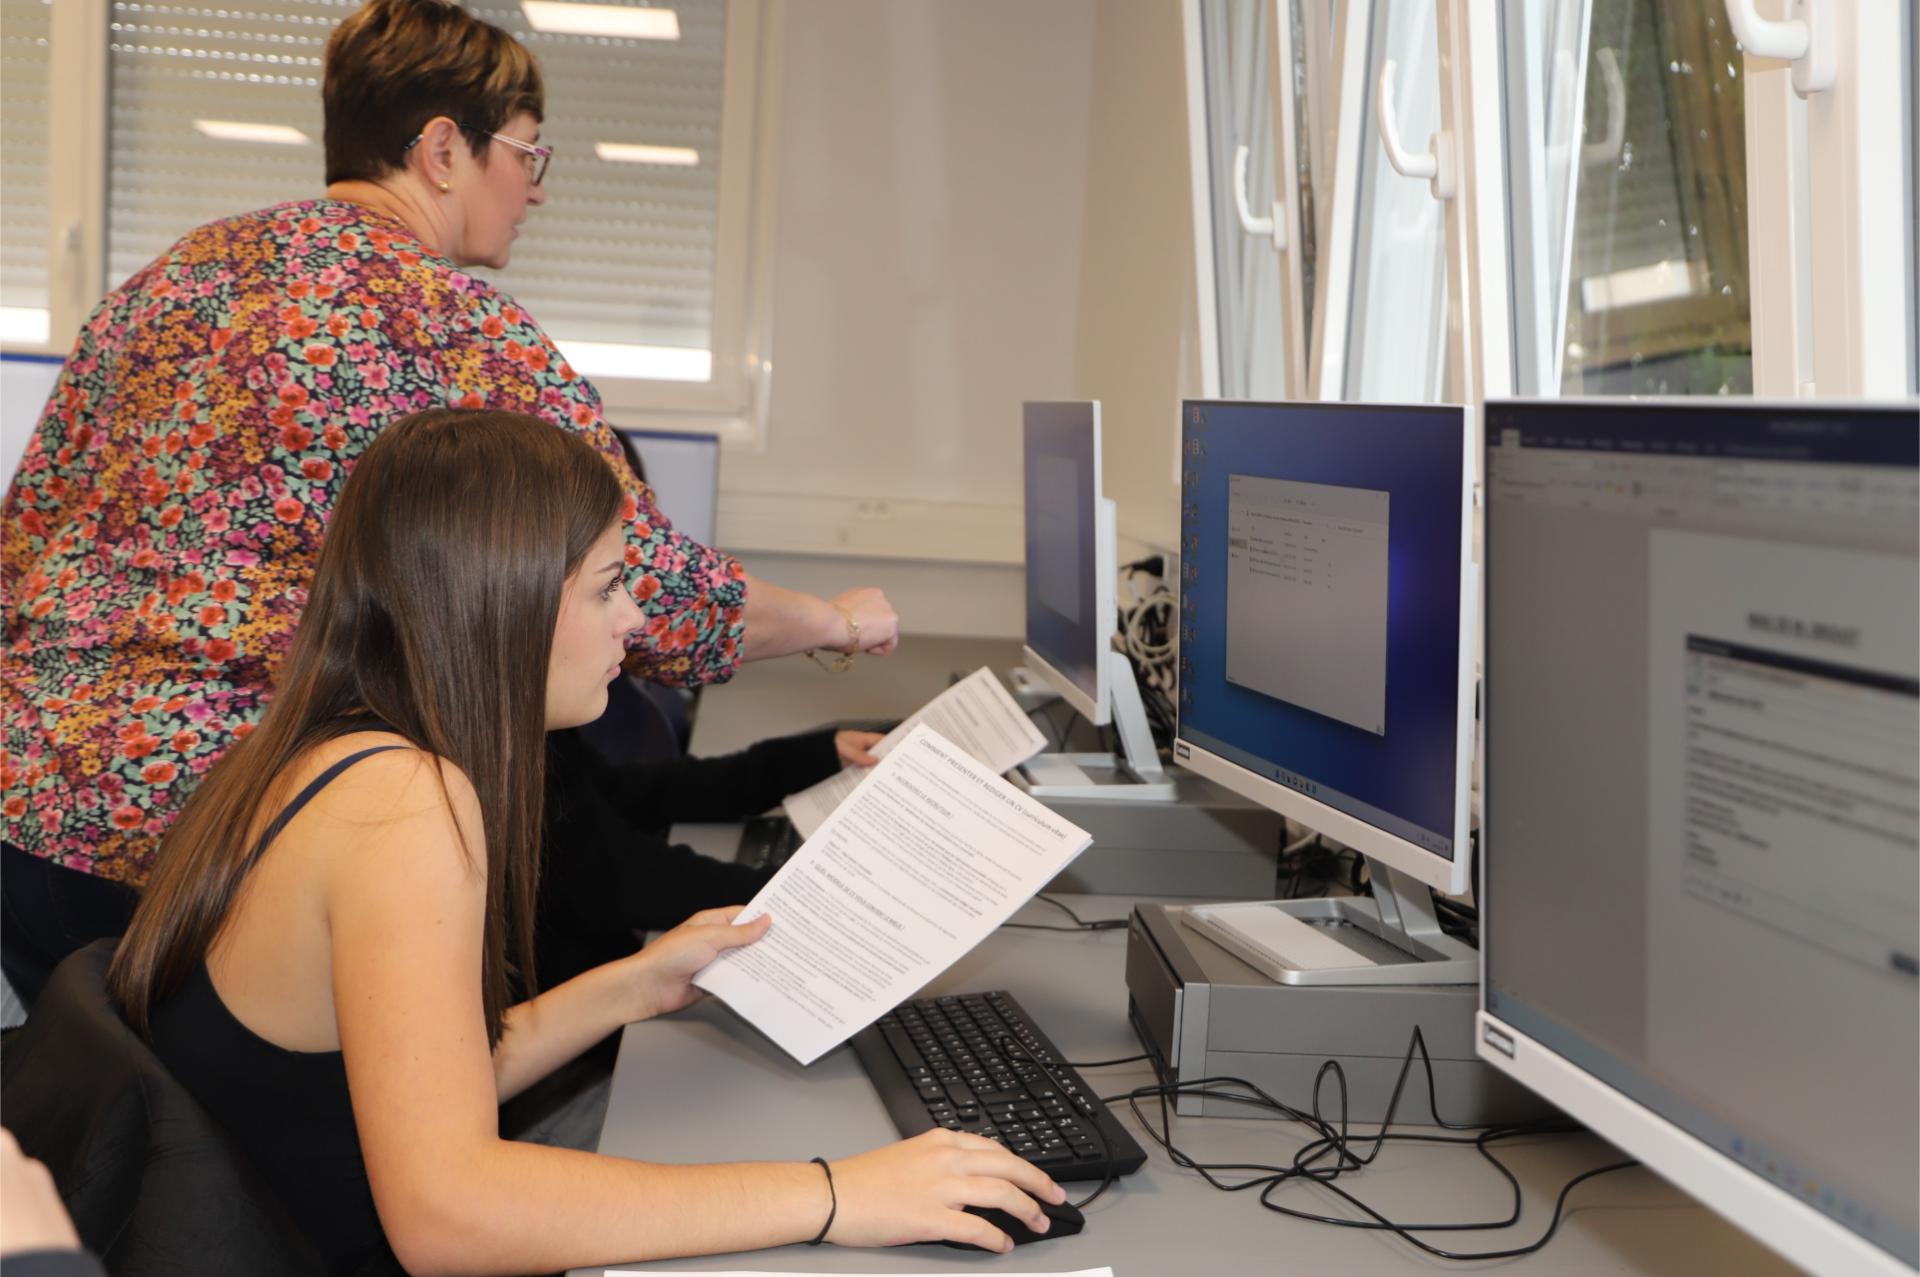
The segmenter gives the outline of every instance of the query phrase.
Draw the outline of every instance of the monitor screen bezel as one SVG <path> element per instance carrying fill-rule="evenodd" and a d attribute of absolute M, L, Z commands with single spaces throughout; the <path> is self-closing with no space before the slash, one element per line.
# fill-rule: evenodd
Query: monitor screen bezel
<path fill-rule="evenodd" d="M 1028 401 L 1023 404 L 1023 462 L 1030 452 L 1027 436 L 1041 418 L 1079 428 L 1083 423 L 1074 416 L 1084 412 L 1084 425 L 1091 432 L 1091 506 L 1094 526 L 1082 530 L 1092 551 L 1095 650 L 1086 654 L 1094 671 L 1094 688 L 1085 688 L 1036 646 L 1031 610 L 1025 612 L 1022 661 L 1090 724 L 1103 727 L 1110 721 L 1112 700 L 1109 653 L 1117 627 L 1114 614 L 1117 567 L 1115 514 L 1113 503 L 1102 495 L 1103 458 L 1099 400 L 1079 401 Z M 1028 554 L 1024 566 L 1026 576 L 1023 608 L 1033 592 L 1034 557 Z M 1033 489 L 1023 472 L 1023 518 L 1031 521 Z"/>
<path fill-rule="evenodd" d="M 1474 533 L 1479 452 L 1472 408 L 1464 405 L 1252 401 L 1217 399 L 1189 399 L 1181 402 L 1181 430 L 1192 407 L 1234 406 L 1323 411 L 1386 409 L 1450 417 L 1457 423 L 1460 450 L 1459 603 L 1457 620 L 1456 709 L 1452 827 L 1453 856 L 1448 858 L 1278 782 L 1260 776 L 1188 738 L 1183 712 L 1175 728 L 1174 761 L 1180 766 L 1449 895 L 1464 895 L 1472 883 L 1470 788 L 1475 756 L 1475 698 L 1478 659 L 1479 585 Z"/>
<path fill-rule="evenodd" d="M 1486 1008 L 1488 930 L 1482 927 L 1479 962 L 1482 1003 L 1476 1017 L 1475 1048 L 1479 1058 L 1530 1089 L 1795 1264 L 1816 1272 L 1861 1274 L 1865 1277 L 1912 1277 L 1913 1271 L 1895 1256 L 1771 1182 L 1735 1162 L 1707 1142 Z M 1861 401 L 1848 403 L 1769 399 L 1724 400 L 1671 397 L 1595 397 L 1573 399 L 1512 398 L 1489 401 L 1483 414 L 1482 462 L 1491 464 L 1492 419 L 1505 408 L 1591 410 L 1596 408 L 1686 410 L 1701 412 L 1821 410 L 1920 411 L 1920 402 Z M 1491 905 L 1486 889 L 1488 867 L 1499 849 L 1490 847 L 1479 863 L 1476 897 L 1484 911 Z M 1490 725 L 1498 692 L 1489 652 L 1488 693 L 1482 710 Z M 1489 777 L 1482 800 L 1490 804 L 1497 794 L 1497 777 Z M 1495 519 L 1489 502 L 1486 518 L 1489 545 Z"/>

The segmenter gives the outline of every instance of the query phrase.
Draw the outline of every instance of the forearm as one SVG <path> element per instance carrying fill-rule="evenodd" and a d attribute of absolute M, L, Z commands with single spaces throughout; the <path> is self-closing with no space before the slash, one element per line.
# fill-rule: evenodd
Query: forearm
<path fill-rule="evenodd" d="M 537 1272 L 763 1248 L 810 1240 L 828 1218 L 829 1194 L 824 1173 L 812 1164 L 750 1163 L 666 1166 L 509 1141 L 493 1141 L 431 1174 L 440 1180 L 393 1204 L 406 1218 L 389 1222 L 389 1200 L 375 1193 L 397 1255 L 411 1272 L 461 1274 Z"/>
<path fill-rule="evenodd" d="M 502 1104 L 577 1056 L 634 1018 L 631 995 L 617 968 L 602 966 L 588 971 L 508 1010 L 502 1036 L 492 1055 L 498 1099 Z"/>
<path fill-rule="evenodd" d="M 850 638 L 846 617 L 825 599 L 779 586 L 749 574 L 745 574 L 744 636 L 741 659 L 748 661 L 775 658 L 814 648 L 846 646 Z"/>
<path fill-rule="evenodd" d="M 605 791 L 630 829 L 663 828 L 682 822 L 725 822 L 746 819 L 778 804 L 784 797 L 836 773 L 844 765 L 836 749 L 832 728 L 793 736 L 770 738 L 730 755 L 630 764 L 608 769 Z"/>

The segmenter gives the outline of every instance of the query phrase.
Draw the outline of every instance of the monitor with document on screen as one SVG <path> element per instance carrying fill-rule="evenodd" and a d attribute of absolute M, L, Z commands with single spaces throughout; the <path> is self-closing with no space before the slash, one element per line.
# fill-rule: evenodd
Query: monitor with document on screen
<path fill-rule="evenodd" d="M 1486 804 L 1480 926 L 1485 983 L 1478 1053 L 1799 1265 L 1822 1274 L 1910 1273 L 1920 1261 L 1920 479 L 1920 415 L 1915 408 L 1703 400 L 1491 403 L 1486 408 Z"/>

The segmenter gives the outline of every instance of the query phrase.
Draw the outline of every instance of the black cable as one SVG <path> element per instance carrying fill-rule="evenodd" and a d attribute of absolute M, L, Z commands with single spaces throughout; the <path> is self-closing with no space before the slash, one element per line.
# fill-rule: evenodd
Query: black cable
<path fill-rule="evenodd" d="M 1231 1193 L 1257 1187 L 1262 1208 L 1303 1220 L 1338 1227 L 1392 1232 L 1423 1252 L 1454 1261 L 1510 1258 L 1539 1251 L 1552 1239 L 1565 1216 L 1568 1196 L 1580 1182 L 1638 1164 L 1631 1161 L 1614 1162 L 1582 1173 L 1563 1186 L 1556 1199 L 1553 1217 L 1541 1237 L 1524 1246 L 1484 1252 L 1450 1252 L 1412 1235 L 1418 1232 L 1487 1231 L 1511 1227 L 1519 1222 L 1523 1195 L 1517 1178 L 1492 1150 L 1497 1143 L 1530 1135 L 1572 1133 L 1584 1128 L 1561 1118 L 1481 1129 L 1477 1135 L 1430 1135 L 1390 1130 L 1416 1055 L 1421 1061 L 1429 1089 L 1429 1114 L 1436 1125 L 1451 1132 L 1476 1129 L 1442 1120 L 1437 1110 L 1432 1061 L 1421 1032 L 1416 1025 L 1383 1119 L 1363 1154 L 1348 1127 L 1346 1077 L 1338 1061 L 1328 1059 L 1315 1077 L 1313 1111 L 1308 1115 L 1281 1102 L 1245 1079 L 1224 1076 L 1169 1083 L 1166 1063 L 1148 1048 L 1162 1082 L 1102 1099 L 1110 1105 L 1124 1099 L 1149 1137 L 1166 1149 L 1176 1166 L 1197 1172 L 1211 1187 Z M 1507 1216 L 1497 1221 L 1396 1223 L 1332 1181 L 1371 1165 L 1388 1141 L 1471 1145 L 1507 1181 L 1513 1200 Z M 1266 1108 L 1309 1127 L 1319 1137 L 1299 1148 L 1290 1164 L 1202 1163 L 1173 1145 L 1168 1096 L 1202 1094 L 1214 1099 Z M 1325 1188 L 1366 1215 L 1364 1219 L 1324 1215 L 1277 1204 L 1273 1194 L 1296 1179 Z M 1329 1076 L 1339 1084 L 1338 1127 L 1321 1112 L 1320 1095 Z M 1142 1099 L 1157 1099 L 1160 1112 L 1159 1128 L 1140 1108 Z M 1222 1176 L 1248 1176 L 1233 1182 Z"/>
<path fill-rule="evenodd" d="M 1102 1195 L 1115 1182 L 1115 1166 L 1110 1141 L 1101 1126 L 1097 1114 L 1080 1110 L 1098 1142 L 1105 1169 L 1100 1185 L 1084 1198 L 1073 1204 L 1076 1209 L 1081 1210 Z M 1026 1047 L 1011 1037 L 1003 1034 L 994 1039 L 996 1049 L 1012 1063 L 1009 1047 L 1017 1047 L 1023 1056 L 1042 1072 L 1063 1102 L 1072 1103 L 1066 1098 L 1074 1092 L 1064 1085 L 1048 1065 Z"/>
<path fill-rule="evenodd" d="M 1105 931 L 1126 928 L 1129 924 L 1129 918 L 1117 918 L 1085 920 L 1062 901 L 1042 893 L 1037 893 L 1033 898 L 1048 904 L 1066 913 L 1073 920 L 1074 926 L 1063 926 L 1044 924 L 1008 922 L 1001 925 L 1008 928 L 1041 930 L 1062 932 Z"/>
<path fill-rule="evenodd" d="M 1057 699 L 1037 706 L 1029 712 L 1029 719 L 1040 723 L 1053 751 L 1066 752 L 1067 737 L 1072 725 L 1072 711 L 1069 705 L 1069 715 L 1064 725 L 1056 721 L 1053 707 L 1067 703 L 1062 699 Z"/>
<path fill-rule="evenodd" d="M 1325 896 L 1335 883 L 1345 883 L 1350 875 L 1350 867 L 1358 858 L 1350 849 L 1327 846 L 1321 836 L 1316 834 L 1309 843 L 1290 852 L 1283 851 L 1276 869 L 1276 892 L 1281 899 L 1295 899 L 1306 895 Z M 1308 891 L 1309 884 L 1319 883 L 1317 890 Z"/>
<path fill-rule="evenodd" d="M 1137 1055 L 1106 1060 L 1087 1062 L 1067 1062 L 1068 1066 L 1077 1069 L 1087 1069 L 1122 1065 L 1152 1059 L 1150 1055 L 1144 1053 Z"/>

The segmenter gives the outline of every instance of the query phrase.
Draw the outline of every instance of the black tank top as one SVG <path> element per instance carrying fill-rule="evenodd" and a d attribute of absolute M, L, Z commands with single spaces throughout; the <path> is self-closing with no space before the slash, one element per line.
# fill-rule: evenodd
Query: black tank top
<path fill-rule="evenodd" d="M 301 1052 L 280 1047 L 261 1038 L 234 1017 L 218 995 L 203 960 L 178 992 L 153 1010 L 150 1020 L 152 1048 L 171 1072 L 244 1150 L 292 1218 L 318 1249 L 330 1273 L 355 1276 L 401 1272 L 387 1244 L 370 1190 L 341 1051 Z M 367 756 L 403 747 L 388 745 L 361 750 L 330 765 L 281 811 L 253 848 L 249 863 L 254 863 L 289 822 L 332 779 Z"/>

